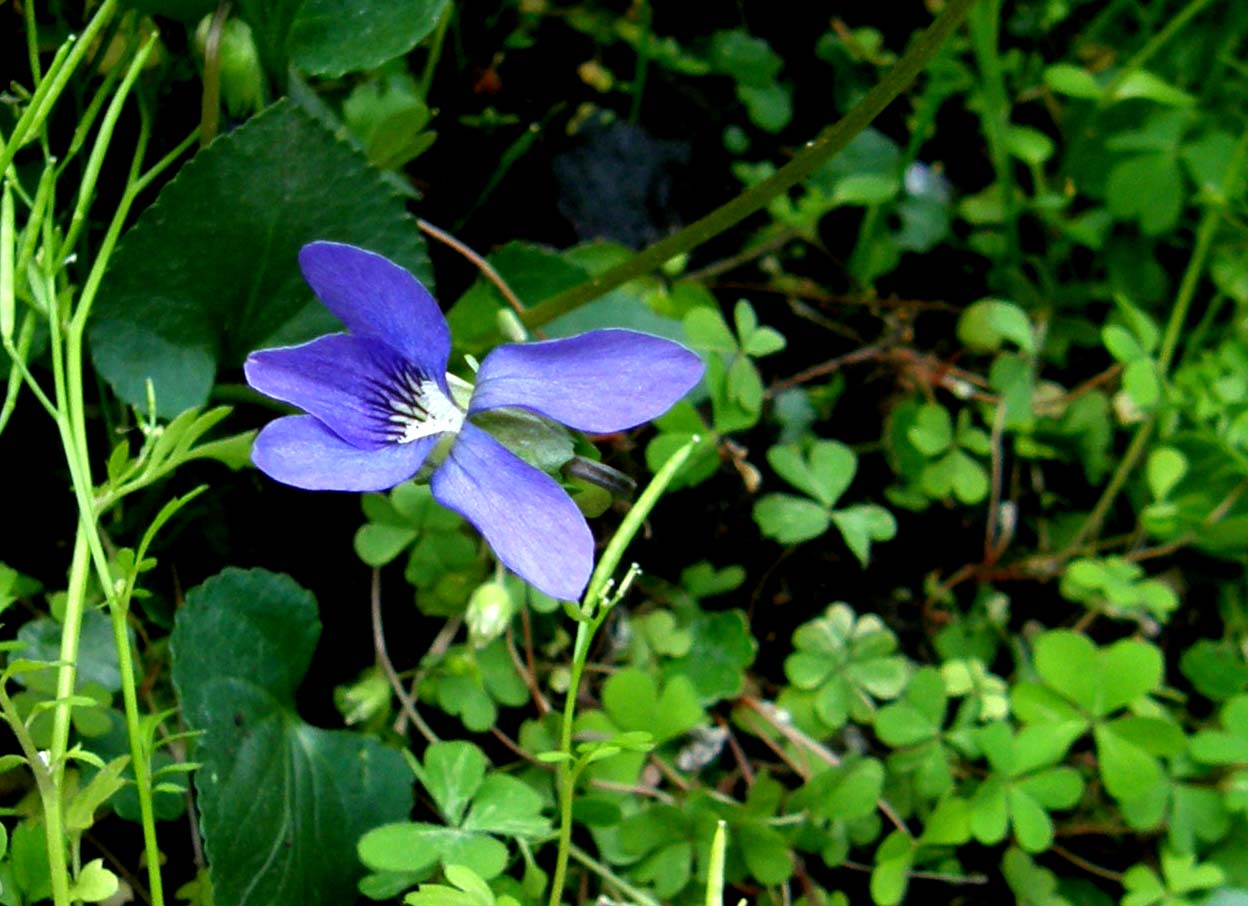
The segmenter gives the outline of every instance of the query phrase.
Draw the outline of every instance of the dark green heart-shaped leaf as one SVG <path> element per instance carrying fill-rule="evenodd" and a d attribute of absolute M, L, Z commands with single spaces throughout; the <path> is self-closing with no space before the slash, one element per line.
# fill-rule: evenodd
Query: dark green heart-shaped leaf
<path fill-rule="evenodd" d="M 362 869 L 355 855 L 356 840 L 371 827 L 406 817 L 412 805 L 411 775 L 398 753 L 356 733 L 321 730 L 302 721 L 295 708 L 295 692 L 307 669 L 320 631 L 314 597 L 288 577 L 259 570 L 244 571 L 230 568 L 190 591 L 178 615 L 173 637 L 173 679 L 188 727 L 203 732 L 194 757 L 203 765 L 196 775 L 201 830 L 211 864 L 215 901 L 243 906 L 352 902 Z"/>
<path fill-rule="evenodd" d="M 154 383 L 158 413 L 166 417 L 205 403 L 220 367 L 237 367 L 252 349 L 303 341 L 341 328 L 303 282 L 295 259 L 302 244 L 319 239 L 349 242 L 384 254 L 428 281 L 427 257 L 415 223 L 394 194 L 362 156 L 288 102 L 279 102 L 232 133 L 223 135 L 183 168 L 123 239 L 113 257 L 94 310 L 90 336 L 95 367 L 124 401 L 146 409 L 148 379 Z"/>

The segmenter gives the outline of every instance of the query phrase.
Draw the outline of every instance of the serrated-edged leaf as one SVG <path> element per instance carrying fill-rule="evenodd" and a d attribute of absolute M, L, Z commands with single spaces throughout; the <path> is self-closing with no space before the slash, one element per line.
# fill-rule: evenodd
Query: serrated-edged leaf
<path fill-rule="evenodd" d="M 346 73 L 376 68 L 388 60 L 408 52 L 434 30 L 449 4 L 449 0 L 409 0 L 398 4 L 377 0 L 305 0 L 294 17 L 289 39 L 292 62 L 306 73 L 336 78 Z"/>
<path fill-rule="evenodd" d="M 270 906 L 351 900 L 362 869 L 355 855 L 355 842 L 368 828 L 405 817 L 412 806 L 411 776 L 398 753 L 354 732 L 321 730 L 302 721 L 295 708 L 295 692 L 307 669 L 320 631 L 314 597 L 288 577 L 259 570 L 244 571 L 230 568 L 191 590 L 178 613 L 172 638 L 173 680 L 187 725 L 204 733 L 196 755 L 204 766 L 196 775 L 201 830 L 212 867 L 216 900 L 244 906 Z"/>
<path fill-rule="evenodd" d="M 352 243 L 383 254 L 427 280 L 429 275 L 423 241 L 401 201 L 363 157 L 289 102 L 282 101 L 215 141 L 184 167 L 119 242 L 92 313 L 91 348 L 96 368 L 124 401 L 146 410 L 146 382 L 150 377 L 155 387 L 158 414 L 171 416 L 206 402 L 219 367 L 237 366 L 253 348 L 301 341 L 341 328 L 302 281 L 295 257 L 301 245 L 323 238 Z"/>

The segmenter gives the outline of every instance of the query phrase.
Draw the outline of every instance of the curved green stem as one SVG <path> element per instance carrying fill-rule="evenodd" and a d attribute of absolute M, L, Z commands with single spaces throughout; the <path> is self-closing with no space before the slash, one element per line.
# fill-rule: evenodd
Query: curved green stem
<path fill-rule="evenodd" d="M 653 244 L 621 264 L 528 309 L 520 318 L 531 330 L 579 307 L 624 283 L 655 270 L 669 260 L 711 239 L 767 205 L 773 199 L 805 180 L 832 157 L 841 151 L 908 87 L 954 32 L 977 0 L 949 0 L 944 10 L 932 25 L 918 36 L 911 47 L 880 82 L 843 118 L 826 129 L 788 163 L 771 176 L 746 190 L 725 204 L 671 236 Z"/>
<path fill-rule="evenodd" d="M 1130 76 L 1140 69 L 1179 31 L 1198 13 L 1211 4 L 1215 0 L 1191 0 L 1187 6 L 1176 15 L 1133 55 L 1118 71 L 1105 88 L 1098 105 L 1106 106 L 1116 100 L 1117 91 Z"/>
<path fill-rule="evenodd" d="M 561 722 L 559 751 L 569 757 L 559 763 L 556 781 L 560 812 L 557 860 L 551 888 L 550 906 L 560 906 L 571 848 L 572 812 L 575 788 L 583 765 L 574 765 L 571 755 L 576 702 L 594 635 L 605 620 L 615 602 L 627 587 L 627 577 L 613 599 L 608 599 L 610 580 L 617 569 L 628 546 L 672 480 L 683 466 L 701 439 L 695 436 L 668 458 L 626 516 L 608 544 L 589 582 L 580 611 L 572 658 L 571 671 Z"/>

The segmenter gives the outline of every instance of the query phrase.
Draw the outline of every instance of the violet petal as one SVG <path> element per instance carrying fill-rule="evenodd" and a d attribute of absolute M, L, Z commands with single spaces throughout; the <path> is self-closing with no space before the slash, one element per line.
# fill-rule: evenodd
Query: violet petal
<path fill-rule="evenodd" d="M 613 329 L 593 331 L 574 337 L 520 345 L 502 345 L 491 352 L 481 364 L 469 412 L 512 406 L 529 409 L 577 430 L 593 433 L 608 433 L 633 427 L 664 413 L 696 384 L 704 371 L 702 360 L 694 353 L 673 341 L 629 330 Z"/>
<path fill-rule="evenodd" d="M 244 364 L 245 377 L 251 386 L 265 395 L 297 407 L 316 417 L 344 440 L 360 448 L 371 449 L 393 441 L 392 400 L 401 393 L 403 373 L 412 367 L 396 350 L 374 339 L 342 334 L 319 337 L 303 345 L 252 352 Z"/>
<path fill-rule="evenodd" d="M 414 476 L 438 441 L 437 437 L 422 438 L 407 444 L 392 444 L 370 450 L 360 449 L 346 442 L 311 415 L 280 417 L 264 427 L 255 440 L 251 459 L 259 469 L 277 481 L 303 489 L 371 492 L 387 490 Z"/>
<path fill-rule="evenodd" d="M 458 512 L 478 529 L 503 565 L 539 590 L 560 600 L 577 600 L 588 582 L 593 563 L 593 538 L 582 514 L 555 480 L 519 459 L 481 429 L 466 422 L 444 462 L 435 472 L 431 482 L 432 494 L 444 506 Z"/>
<path fill-rule="evenodd" d="M 305 278 L 320 299 L 353 334 L 378 338 L 397 349 L 434 378 L 442 387 L 451 345 L 450 333 L 444 316 L 430 293 L 408 271 L 379 255 L 347 244 L 319 241 L 304 246 L 299 253 L 299 262 Z"/>

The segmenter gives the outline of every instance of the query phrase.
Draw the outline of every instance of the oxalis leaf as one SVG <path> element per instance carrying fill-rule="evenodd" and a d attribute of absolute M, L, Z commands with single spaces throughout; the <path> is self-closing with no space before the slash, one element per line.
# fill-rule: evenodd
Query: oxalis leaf
<path fill-rule="evenodd" d="M 316 239 L 349 242 L 384 254 L 428 281 L 428 260 L 414 221 L 377 172 L 369 168 L 364 158 L 289 102 L 280 101 L 230 134 L 223 135 L 186 165 L 124 237 L 112 259 L 93 313 L 90 337 L 95 367 L 125 402 L 147 409 L 147 380 L 154 382 L 158 415 L 169 417 L 206 402 L 219 368 L 239 366 L 248 352 L 258 347 L 298 343 L 340 327 L 311 293 L 299 273 L 296 256 L 301 245 Z"/>
<path fill-rule="evenodd" d="M 307 725 L 295 710 L 295 692 L 306 671 L 320 631 L 314 597 L 288 577 L 263 571 L 227 569 L 189 592 L 172 636 L 173 678 L 188 728 L 204 732 L 194 757 L 204 765 L 196 774 L 201 829 L 211 865 L 215 900 L 235 906 L 283 906 L 287 904 L 351 902 L 362 868 L 355 856 L 356 839 L 376 825 L 405 818 L 412 805 L 411 775 L 399 754 L 373 741 L 347 731 L 327 731 Z"/>

